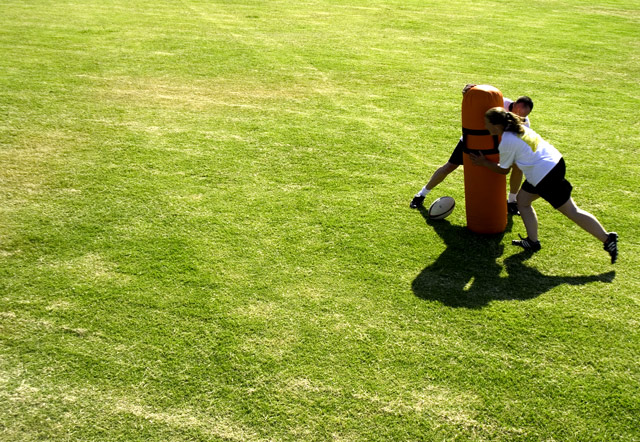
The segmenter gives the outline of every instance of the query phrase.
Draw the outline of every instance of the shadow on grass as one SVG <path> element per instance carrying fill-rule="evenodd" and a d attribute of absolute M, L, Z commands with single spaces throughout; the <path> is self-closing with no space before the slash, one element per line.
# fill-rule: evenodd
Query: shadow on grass
<path fill-rule="evenodd" d="M 451 225 L 447 220 L 435 221 L 429 220 L 427 210 L 423 207 L 420 212 L 427 222 L 444 241 L 447 249 L 434 262 L 422 270 L 412 283 L 412 289 L 419 298 L 439 301 L 448 306 L 470 308 L 482 308 L 494 300 L 525 300 L 534 298 L 562 284 L 581 285 L 593 282 L 612 282 L 615 276 L 614 271 L 591 276 L 547 276 L 523 263 L 533 254 L 525 251 L 511 256 L 503 262 L 509 277 L 500 277 L 503 267 L 496 261 L 504 253 L 504 247 L 501 243 L 505 233 L 495 235 L 479 235 L 470 231 L 465 227 Z M 505 234 L 511 231 L 513 221 L 510 216 Z"/>

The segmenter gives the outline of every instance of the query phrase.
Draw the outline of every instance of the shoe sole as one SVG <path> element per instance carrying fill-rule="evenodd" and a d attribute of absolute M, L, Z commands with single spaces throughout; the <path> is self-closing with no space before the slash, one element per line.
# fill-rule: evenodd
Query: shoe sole
<path fill-rule="evenodd" d="M 541 249 L 541 247 L 537 248 L 527 247 L 518 242 L 515 242 L 518 240 L 514 240 L 511 245 L 519 247 L 526 251 L 535 252 L 533 253 L 540 251 Z"/>

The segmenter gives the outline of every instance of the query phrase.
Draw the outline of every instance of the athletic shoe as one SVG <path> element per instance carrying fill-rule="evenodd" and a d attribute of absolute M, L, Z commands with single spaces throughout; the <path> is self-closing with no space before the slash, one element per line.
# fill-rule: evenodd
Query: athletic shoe
<path fill-rule="evenodd" d="M 604 243 L 604 250 L 608 252 L 611 258 L 611 264 L 615 263 L 617 259 L 618 251 L 617 247 L 618 237 L 617 233 L 612 232 L 608 234 L 608 238 Z"/>
<path fill-rule="evenodd" d="M 524 249 L 529 251 L 536 252 L 540 250 L 541 249 L 541 245 L 539 241 L 533 241 L 527 237 L 528 238 L 524 238 L 520 235 L 519 234 L 520 240 L 512 240 L 512 245 L 518 246 L 523 248 Z"/>
<path fill-rule="evenodd" d="M 520 213 L 517 206 L 517 202 L 507 202 L 507 210 L 508 214 L 513 215 L 520 215 Z"/>
<path fill-rule="evenodd" d="M 416 195 L 413 199 L 410 204 L 410 208 L 415 209 L 416 209 L 423 206 L 423 201 L 424 203 L 425 198 L 424 196 L 420 196 Z"/>

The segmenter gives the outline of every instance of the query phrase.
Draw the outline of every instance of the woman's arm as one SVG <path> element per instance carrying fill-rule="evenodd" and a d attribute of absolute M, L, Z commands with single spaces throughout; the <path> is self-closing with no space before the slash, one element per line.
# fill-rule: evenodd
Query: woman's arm
<path fill-rule="evenodd" d="M 480 152 L 478 155 L 470 153 L 471 161 L 476 165 L 485 167 L 492 171 L 496 173 L 505 175 L 509 173 L 511 167 L 504 169 L 500 165 L 489 160 Z"/>

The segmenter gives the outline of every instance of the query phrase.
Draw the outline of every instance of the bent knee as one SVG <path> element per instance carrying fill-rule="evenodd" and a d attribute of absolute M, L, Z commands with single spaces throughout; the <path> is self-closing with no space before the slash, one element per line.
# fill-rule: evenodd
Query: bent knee
<path fill-rule="evenodd" d="M 516 199 L 517 207 L 520 209 L 531 207 L 532 203 L 532 201 L 524 200 L 522 198 L 518 197 Z"/>
<path fill-rule="evenodd" d="M 579 213 L 583 213 L 583 211 L 576 206 L 572 199 L 570 199 L 556 209 L 565 215 L 571 217 L 569 216 L 575 215 Z"/>

